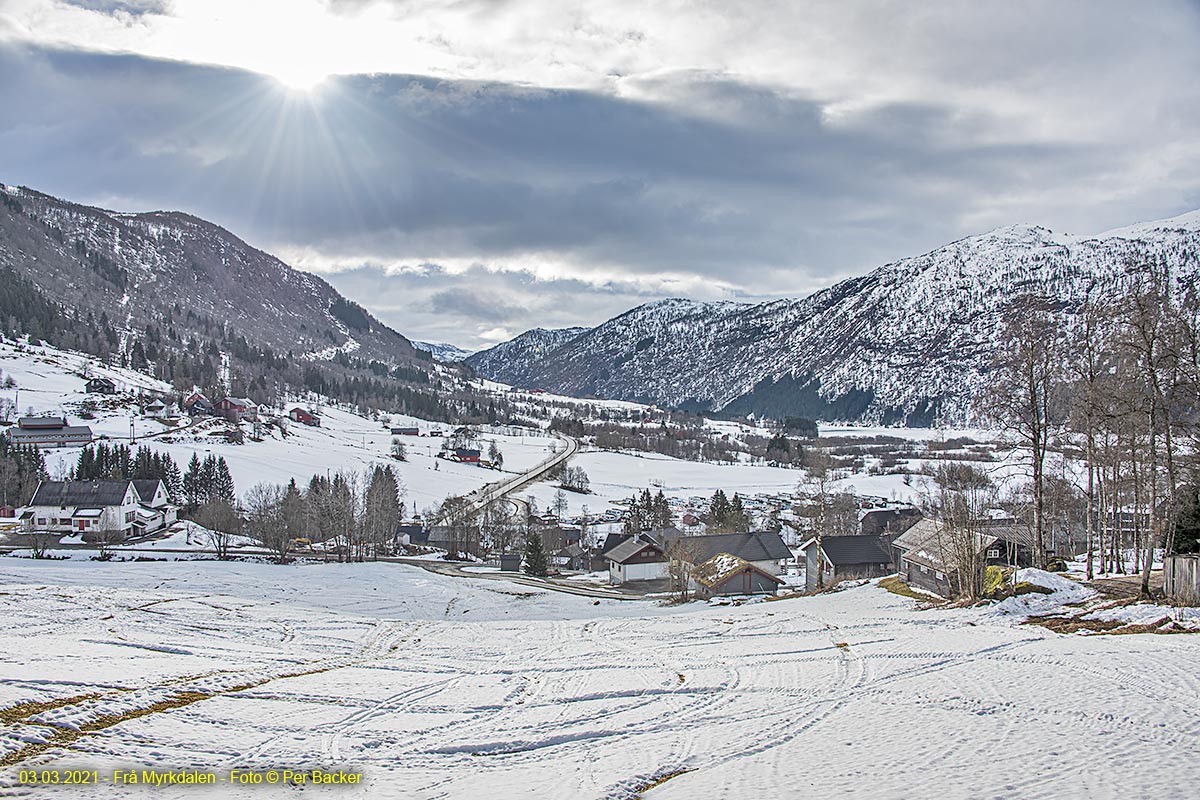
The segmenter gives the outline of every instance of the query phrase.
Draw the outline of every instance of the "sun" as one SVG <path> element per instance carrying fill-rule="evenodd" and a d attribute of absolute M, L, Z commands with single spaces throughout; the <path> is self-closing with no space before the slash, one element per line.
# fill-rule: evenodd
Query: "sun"
<path fill-rule="evenodd" d="M 330 77 L 329 73 L 312 64 L 295 63 L 276 66 L 269 71 L 269 75 L 289 90 L 300 92 L 311 92 L 317 88 Z"/>

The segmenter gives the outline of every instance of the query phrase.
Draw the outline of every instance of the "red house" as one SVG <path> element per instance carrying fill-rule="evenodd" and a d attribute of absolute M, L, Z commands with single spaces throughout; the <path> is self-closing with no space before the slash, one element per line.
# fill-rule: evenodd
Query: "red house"
<path fill-rule="evenodd" d="M 456 448 L 452 457 L 454 460 L 465 463 L 479 463 L 481 458 L 481 453 L 479 449 L 465 448 Z"/>
<path fill-rule="evenodd" d="M 257 420 L 258 406 L 254 402 L 246 398 L 226 397 L 217 402 L 216 408 L 219 413 L 237 420 Z"/>
<path fill-rule="evenodd" d="M 289 417 L 294 421 L 312 427 L 320 427 L 321 422 L 319 416 L 315 415 L 304 409 L 299 407 L 295 407 L 289 411 Z"/>

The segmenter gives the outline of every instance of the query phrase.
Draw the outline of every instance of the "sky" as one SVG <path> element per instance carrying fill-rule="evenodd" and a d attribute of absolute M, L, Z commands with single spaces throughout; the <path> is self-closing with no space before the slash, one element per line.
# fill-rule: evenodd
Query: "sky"
<path fill-rule="evenodd" d="M 478 350 L 534 327 L 592 326 L 641 303 L 665 297 L 752 302 L 803 295 L 886 263 L 1000 226 L 1032 222 L 1062 232 L 1087 233 L 1200 209 L 1200 4 L 1193 2 L 796 2 L 490 0 L 0 0 L 0 182 L 24 185 L 67 199 L 124 211 L 178 209 L 212 220 L 300 269 L 316 272 L 406 336 Z"/>

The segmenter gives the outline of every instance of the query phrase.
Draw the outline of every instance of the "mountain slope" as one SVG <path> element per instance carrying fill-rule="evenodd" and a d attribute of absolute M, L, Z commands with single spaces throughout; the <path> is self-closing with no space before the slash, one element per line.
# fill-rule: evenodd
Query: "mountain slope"
<path fill-rule="evenodd" d="M 538 328 L 527 331 L 511 340 L 472 355 L 464 360 L 480 374 L 492 379 L 513 385 L 530 387 L 538 381 L 533 379 L 536 372 L 535 366 L 550 354 L 568 342 L 590 329 L 580 327 L 549 329 Z"/>
<path fill-rule="evenodd" d="M 755 304 L 709 303 L 669 300 L 643 305 L 556 346 L 535 351 L 503 345 L 473 356 L 471 362 L 484 376 L 522 376 L 522 381 L 555 391 L 735 413 L 796 414 L 833 420 L 919 424 L 970 421 L 970 398 L 985 387 L 1003 323 L 1020 297 L 1036 289 L 1057 302 L 1067 324 L 1088 291 L 1113 291 L 1128 279 L 1128 268 L 1155 261 L 1169 268 L 1180 292 L 1194 289 L 1200 262 L 1200 216 L 1199 212 L 1086 237 L 1059 235 L 1035 226 L 1012 226 L 958 241 L 920 256 L 900 260 L 801 299 Z"/>
<path fill-rule="evenodd" d="M 213 224 L 179 212 L 119 213 L 63 201 L 32 190 L 0 185 L 0 268 L 38 307 L 53 306 L 59 318 L 48 327 L 42 318 L 30 329 L 30 320 L 1 320 L 6 331 L 53 335 L 53 342 L 155 374 L 181 388 L 195 384 L 269 401 L 284 388 L 310 389 L 360 402 L 415 401 L 398 383 L 410 383 L 424 393 L 433 381 L 431 357 L 314 275 L 300 272 Z M 430 403 L 417 403 L 424 414 L 440 414 Z"/>
<path fill-rule="evenodd" d="M 436 343 L 412 340 L 411 344 L 418 350 L 430 353 L 435 361 L 446 363 L 460 362 L 470 356 L 472 351 L 465 350 L 449 343 L 440 342 Z"/>

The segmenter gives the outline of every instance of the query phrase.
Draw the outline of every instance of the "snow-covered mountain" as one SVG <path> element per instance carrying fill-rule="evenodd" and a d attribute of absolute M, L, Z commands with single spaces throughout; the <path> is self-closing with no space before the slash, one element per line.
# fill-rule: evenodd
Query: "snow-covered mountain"
<path fill-rule="evenodd" d="M 178 386 L 218 386 L 265 400 L 287 387 L 389 402 L 401 399 L 394 381 L 414 382 L 424 394 L 431 386 L 429 357 L 416 351 L 410 342 L 318 277 L 295 269 L 212 223 L 180 212 L 122 213 L 71 203 L 22 187 L 0 185 L 0 293 L 4 332 L 25 332 L 54 343 L 147 371 Z M 415 399 L 410 391 L 402 402 Z"/>
<path fill-rule="evenodd" d="M 437 343 L 413 340 L 410 342 L 416 349 L 430 353 L 436 361 L 446 363 L 461 362 L 471 355 L 472 351 L 465 350 L 454 345 L 442 342 Z"/>
<path fill-rule="evenodd" d="M 535 330 L 468 359 L 485 377 L 567 393 L 738 413 L 796 414 L 832 420 L 916 424 L 970 422 L 970 398 L 986 386 L 1002 323 L 1020 297 L 1034 291 L 1050 295 L 1069 319 L 1090 289 L 1100 292 L 1119 288 L 1133 268 L 1153 261 L 1168 266 L 1180 291 L 1194 291 L 1200 262 L 1200 211 L 1171 219 L 1135 225 L 1093 236 L 1060 235 L 1041 227 L 1017 225 L 957 241 L 925 254 L 891 263 L 801 299 L 786 299 L 760 304 L 702 303 L 673 299 L 645 304 L 591 329 L 555 339 Z"/>
<path fill-rule="evenodd" d="M 516 386 L 531 388 L 536 388 L 540 382 L 539 367 L 551 354 L 580 335 L 588 332 L 589 328 L 574 327 L 561 329 L 536 328 L 525 332 L 511 340 L 474 354 L 466 359 L 466 363 L 473 367 L 481 375 Z"/>

